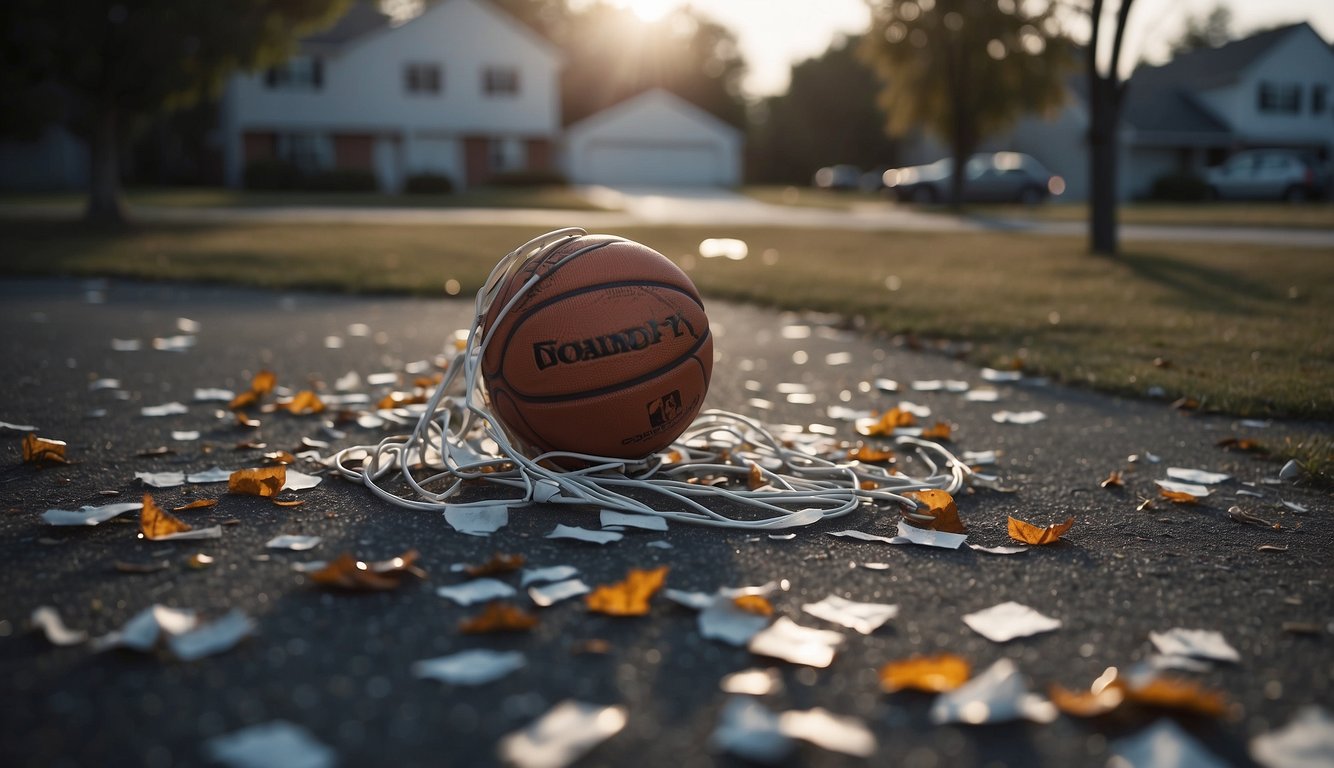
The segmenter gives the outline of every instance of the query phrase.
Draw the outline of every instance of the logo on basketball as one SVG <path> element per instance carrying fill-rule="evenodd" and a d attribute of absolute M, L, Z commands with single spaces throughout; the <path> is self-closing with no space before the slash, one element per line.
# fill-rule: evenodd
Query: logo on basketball
<path fill-rule="evenodd" d="M 647 405 L 649 421 L 652 427 L 660 427 L 676 419 L 682 408 L 682 398 L 679 390 L 674 390 L 666 395 L 652 402 Z"/>
<path fill-rule="evenodd" d="M 665 332 L 670 332 L 673 338 L 678 338 L 688 333 L 693 337 L 697 337 L 694 327 L 680 312 L 658 321 L 651 320 L 613 333 L 572 341 L 543 340 L 533 344 L 533 354 L 538 371 L 559 365 L 583 362 L 645 349 L 661 342 L 665 337 Z"/>

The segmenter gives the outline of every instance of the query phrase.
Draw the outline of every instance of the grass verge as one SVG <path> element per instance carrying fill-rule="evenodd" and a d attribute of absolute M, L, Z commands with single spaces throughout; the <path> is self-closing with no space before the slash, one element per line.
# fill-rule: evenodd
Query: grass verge
<path fill-rule="evenodd" d="M 1334 417 L 1334 260 L 1320 250 L 1231 244 L 1137 244 L 1118 260 L 1088 256 L 1082 239 L 995 233 L 885 233 L 745 227 L 629 227 L 618 233 L 659 249 L 687 269 L 708 297 L 785 308 L 837 313 L 872 331 L 970 342 L 972 359 L 983 364 L 1017 363 L 1030 371 L 1107 391 L 1140 396 L 1157 387 L 1166 398 L 1192 397 L 1205 408 L 1249 416 Z M 475 292 L 498 257 L 538 233 L 540 228 L 487 226 L 155 225 L 108 233 L 63 224 L 0 221 L 0 239 L 5 245 L 0 275 L 115 275 L 146 279 L 222 281 L 268 287 L 442 295 L 452 279 L 463 296 Z M 741 262 L 697 257 L 700 239 L 719 236 L 738 237 L 748 242 L 751 255 Z"/>

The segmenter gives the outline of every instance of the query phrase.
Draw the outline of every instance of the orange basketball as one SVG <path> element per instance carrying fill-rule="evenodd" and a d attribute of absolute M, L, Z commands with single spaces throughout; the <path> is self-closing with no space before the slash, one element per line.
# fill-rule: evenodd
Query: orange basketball
<path fill-rule="evenodd" d="M 689 426 L 702 406 L 711 376 L 713 355 L 711 334 L 699 293 L 687 275 L 663 255 L 639 243 L 607 235 L 584 235 L 560 243 L 524 265 L 502 284 L 484 318 L 483 338 L 489 338 L 482 357 L 482 375 L 494 412 L 508 432 L 528 452 L 562 451 L 637 460 L 665 448 Z M 501 316 L 503 310 L 535 275 L 539 279 Z"/>

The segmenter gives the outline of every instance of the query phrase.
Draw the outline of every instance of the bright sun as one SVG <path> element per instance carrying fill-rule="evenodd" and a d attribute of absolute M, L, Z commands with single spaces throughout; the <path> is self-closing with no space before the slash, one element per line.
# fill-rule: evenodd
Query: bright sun
<path fill-rule="evenodd" d="M 618 5 L 632 12 L 644 22 L 654 22 L 661 19 L 680 4 L 680 0 L 618 0 Z"/>

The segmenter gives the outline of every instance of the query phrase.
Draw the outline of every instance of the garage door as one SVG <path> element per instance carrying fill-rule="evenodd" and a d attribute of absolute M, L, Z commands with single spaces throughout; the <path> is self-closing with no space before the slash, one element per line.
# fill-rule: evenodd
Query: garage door
<path fill-rule="evenodd" d="M 586 165 L 590 182 L 611 185 L 663 185 L 708 186 L 718 184 L 721 177 L 720 153 L 717 147 L 706 143 L 680 144 L 659 144 L 643 142 L 628 142 L 624 143 L 598 142 L 588 146 Z"/>

